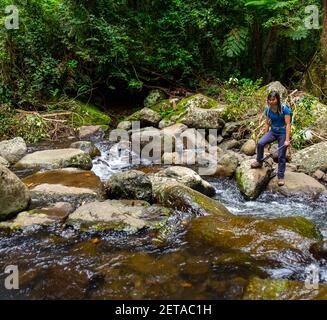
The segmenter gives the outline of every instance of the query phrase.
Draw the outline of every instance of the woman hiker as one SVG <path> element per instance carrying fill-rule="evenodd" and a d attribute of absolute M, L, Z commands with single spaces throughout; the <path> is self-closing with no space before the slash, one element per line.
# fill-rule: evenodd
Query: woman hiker
<path fill-rule="evenodd" d="M 287 148 L 290 144 L 291 120 L 292 113 L 290 108 L 286 105 L 282 105 L 280 100 L 280 96 L 278 92 L 273 91 L 269 93 L 267 100 L 267 105 L 264 114 L 266 118 L 264 130 L 265 134 L 259 141 L 257 147 L 257 157 L 255 162 L 251 164 L 251 168 L 261 168 L 263 164 L 262 160 L 264 156 L 264 149 L 266 145 L 278 140 L 278 171 L 277 175 L 278 179 L 278 185 L 282 187 L 285 183 L 284 178 L 286 166 L 286 152 Z"/>

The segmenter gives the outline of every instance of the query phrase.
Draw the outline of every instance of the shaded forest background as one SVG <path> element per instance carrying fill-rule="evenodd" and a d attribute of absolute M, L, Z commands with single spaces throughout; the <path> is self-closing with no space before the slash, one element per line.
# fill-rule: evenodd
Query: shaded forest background
<path fill-rule="evenodd" d="M 257 1 L 239 0 L 92 0 L 88 1 L 70 0 L 38 0 L 18 1 L 14 2 L 19 8 L 19 30 L 5 30 L 3 26 L 0 35 L 0 102 L 13 104 L 24 108 L 39 107 L 62 96 L 77 97 L 104 106 L 116 94 L 136 94 L 154 87 L 175 88 L 183 87 L 195 91 L 214 83 L 223 82 L 233 77 L 250 82 L 261 78 L 263 84 L 278 79 L 287 87 L 296 87 L 303 84 L 312 89 L 320 98 L 324 98 L 326 77 L 324 60 L 319 57 L 325 45 L 322 40 L 323 30 L 323 8 L 327 1 L 309 0 L 294 0 L 288 1 L 266 0 Z M 308 15 L 305 11 L 305 6 L 314 4 L 320 8 L 320 29 L 307 30 L 304 26 L 304 20 Z M 0 0 L 0 8 L 12 4 L 12 0 Z M 306 72 L 315 64 L 311 77 L 306 79 Z M 0 19 L 6 19 L 4 13 Z"/>

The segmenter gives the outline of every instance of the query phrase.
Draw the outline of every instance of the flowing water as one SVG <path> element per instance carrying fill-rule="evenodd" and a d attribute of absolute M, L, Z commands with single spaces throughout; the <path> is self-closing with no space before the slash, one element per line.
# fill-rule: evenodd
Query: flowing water
<path fill-rule="evenodd" d="M 122 233 L 109 232 L 82 234 L 58 224 L 46 228 L 38 227 L 10 234 L 4 233 L 0 234 L 0 299 L 16 298 L 23 299 L 199 299 L 241 299 L 248 278 L 253 276 L 304 280 L 306 265 L 298 266 L 286 265 L 281 268 L 239 263 L 231 263 L 227 258 L 231 253 L 217 249 L 201 243 L 187 242 L 184 222 L 189 219 L 189 213 L 176 211 L 170 218 L 169 225 L 173 227 L 165 241 L 161 241 L 157 231 L 150 232 L 142 231 L 133 235 Z M 255 201 L 245 201 L 232 180 L 207 179 L 216 189 L 215 199 L 223 203 L 234 215 L 254 215 L 268 218 L 299 215 L 314 221 L 326 239 L 327 235 L 327 212 L 326 199 L 322 197 L 313 201 L 302 198 L 289 198 L 265 192 Z M 100 143 L 101 157 L 94 159 L 93 171 L 104 181 L 113 173 L 130 168 L 129 160 L 132 155 L 117 149 L 117 145 L 109 152 L 112 144 Z M 18 265 L 20 290 L 6 290 L 4 285 L 5 269 L 9 265 Z M 50 145 L 31 146 L 30 151 L 44 149 Z M 320 263 L 322 275 L 327 275 L 326 266 Z M 19 172 L 20 176 L 25 176 L 28 172 Z M 144 161 L 143 166 L 150 164 Z"/>

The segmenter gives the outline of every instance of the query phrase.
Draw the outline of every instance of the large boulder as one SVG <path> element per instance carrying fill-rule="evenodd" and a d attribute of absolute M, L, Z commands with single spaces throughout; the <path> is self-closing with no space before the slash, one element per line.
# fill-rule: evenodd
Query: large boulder
<path fill-rule="evenodd" d="M 90 155 L 91 158 L 94 158 L 101 155 L 101 153 L 99 149 L 95 146 L 93 142 L 89 141 L 79 141 L 72 143 L 70 146 L 70 148 L 74 148 L 79 149 Z"/>
<path fill-rule="evenodd" d="M 327 141 L 324 141 L 305 148 L 295 153 L 292 157 L 292 163 L 296 165 L 305 172 L 309 174 L 313 174 L 318 169 L 323 171 L 327 174 Z"/>
<path fill-rule="evenodd" d="M 252 278 L 249 282 L 246 288 L 243 298 L 245 300 L 327 300 L 327 285 L 323 284 L 319 284 L 318 290 L 313 287 L 307 287 L 303 281 L 296 281 L 280 279 L 268 279 Z"/>
<path fill-rule="evenodd" d="M 158 89 L 152 89 L 148 94 L 148 95 L 144 101 L 144 106 L 148 108 L 150 108 L 152 107 L 162 100 L 166 99 L 166 96 L 164 92 Z"/>
<path fill-rule="evenodd" d="M 251 169 L 251 164 L 254 160 L 250 159 L 242 162 L 240 166 L 236 169 L 236 181 L 239 188 L 243 195 L 248 199 L 256 199 L 260 194 L 266 187 L 270 180 L 271 176 L 270 169 L 264 167 L 256 169 Z"/>
<path fill-rule="evenodd" d="M 19 213 L 14 219 L 8 221 L 0 222 L 0 228 L 8 228 L 12 230 L 17 230 L 35 227 L 36 226 L 46 226 L 58 222 L 63 222 L 67 218 L 70 213 L 74 211 L 74 207 L 69 203 L 62 202 L 58 202 L 48 207 L 43 208 L 39 208 Z"/>
<path fill-rule="evenodd" d="M 181 183 L 182 184 L 200 192 L 200 193 L 204 194 L 208 196 L 213 196 L 215 193 L 215 188 L 208 182 L 203 179 L 193 170 L 189 168 L 178 166 L 172 166 L 161 170 L 154 175 L 157 177 L 162 177 L 171 178 Z"/>
<path fill-rule="evenodd" d="M 179 102 L 177 104 L 176 108 L 179 110 L 186 110 L 192 108 L 199 108 L 204 109 L 219 108 L 219 102 L 215 100 L 202 94 L 196 94 L 194 95 L 193 95 L 183 99 Z"/>
<path fill-rule="evenodd" d="M 108 200 L 101 202 L 97 201 L 83 205 L 80 207 L 68 217 L 66 224 L 74 227 L 83 231 L 105 230 L 122 231 L 134 233 L 144 228 L 151 228 L 155 229 L 159 228 L 164 224 L 171 213 L 171 210 L 155 205 L 151 206 L 148 202 L 137 200 Z"/>
<path fill-rule="evenodd" d="M 282 101 L 285 100 L 288 94 L 287 89 L 278 81 L 274 81 L 263 87 L 260 90 L 264 96 L 265 97 L 267 97 L 270 92 L 273 91 L 277 91 L 280 95 Z"/>
<path fill-rule="evenodd" d="M 32 203 L 35 205 L 42 206 L 57 202 L 68 201 L 75 205 L 79 205 L 84 202 L 88 202 L 103 198 L 104 193 L 102 184 L 99 178 L 93 172 L 81 170 L 73 168 L 68 168 L 64 169 L 54 170 L 43 172 L 39 172 L 23 179 L 23 182 L 29 187 L 32 199 Z"/>
<path fill-rule="evenodd" d="M 250 216 L 216 215 L 211 214 L 201 217 L 197 217 L 190 222 L 187 239 L 191 245 L 195 245 L 199 243 L 219 248 L 219 250 L 226 251 L 234 250 L 243 253 L 250 254 L 252 258 L 263 263 L 268 268 L 272 266 L 280 268 L 284 267 L 291 270 L 297 269 L 295 267 L 303 267 L 303 263 L 311 263 L 314 261 L 310 251 L 311 246 L 320 240 L 321 236 L 313 223 L 301 217 L 293 217 L 274 219 L 262 219 Z"/>
<path fill-rule="evenodd" d="M 7 160 L 10 164 L 13 164 L 20 160 L 25 154 L 27 151 L 27 147 L 25 142 L 23 138 L 19 137 L 9 140 L 5 140 L 0 142 L 0 156 Z"/>
<path fill-rule="evenodd" d="M 39 151 L 29 154 L 23 157 L 20 161 L 15 164 L 15 168 L 19 170 L 24 169 L 32 169 L 36 170 L 45 169 L 51 170 L 52 169 L 56 169 L 68 167 L 74 167 L 82 169 L 88 170 L 92 168 L 92 161 L 90 156 L 81 150 L 70 148 L 66 149 L 59 149 Z"/>
<path fill-rule="evenodd" d="M 24 184 L 17 176 L 4 166 L 0 164 L 0 220 L 5 220 L 10 218 L 17 213 L 22 211 L 29 207 L 30 200 L 30 194 L 27 187 Z"/>
<path fill-rule="evenodd" d="M 216 108 L 208 109 L 193 107 L 188 107 L 186 114 L 178 120 L 184 124 L 191 128 L 200 129 L 200 128 L 205 129 L 215 129 L 220 130 L 224 127 L 225 123 L 223 119 L 221 119 L 221 113 L 224 107 L 220 107 Z"/>
<path fill-rule="evenodd" d="M 141 127 L 145 127 L 149 126 L 158 127 L 159 122 L 162 118 L 159 113 L 149 108 L 144 108 L 134 113 L 126 119 L 128 120 L 126 121 L 140 121 L 140 125 Z"/>
<path fill-rule="evenodd" d="M 108 180 L 105 185 L 106 192 L 109 199 L 136 199 L 148 201 L 152 201 L 152 185 L 150 180 L 145 173 L 135 170 L 128 170 L 130 171 L 121 172 L 113 174 Z"/>
<path fill-rule="evenodd" d="M 315 198 L 319 196 L 322 192 L 327 189 L 323 185 L 313 178 L 303 173 L 293 172 L 286 170 L 285 175 L 285 186 L 279 187 L 277 182 L 278 182 L 276 177 L 271 180 L 268 185 L 267 188 L 268 191 L 273 192 L 280 193 L 286 196 L 291 196 L 295 195 L 302 196 L 307 196 Z"/>
<path fill-rule="evenodd" d="M 220 157 L 218 158 L 217 167 L 215 175 L 221 178 L 225 178 L 233 176 L 239 164 L 241 159 L 240 155 L 235 152 L 231 151 L 228 151 Z"/>

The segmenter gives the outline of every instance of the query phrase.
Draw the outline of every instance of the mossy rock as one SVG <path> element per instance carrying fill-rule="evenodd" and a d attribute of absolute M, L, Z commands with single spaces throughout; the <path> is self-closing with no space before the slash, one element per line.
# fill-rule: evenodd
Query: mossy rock
<path fill-rule="evenodd" d="M 111 122 L 111 120 L 110 116 L 101 111 L 100 109 L 93 105 L 87 104 L 85 104 L 81 102 L 77 102 L 74 111 L 78 115 L 74 116 L 74 126 L 78 127 L 86 125 L 100 125 L 102 126 L 104 130 L 108 129 Z"/>
<path fill-rule="evenodd" d="M 285 280 L 276 280 L 268 279 L 252 278 L 249 283 L 245 291 L 243 298 L 245 300 L 327 300 L 327 285 L 323 284 L 319 284 L 318 291 L 313 288 L 306 288 L 305 282 Z"/>
<path fill-rule="evenodd" d="M 166 99 L 166 94 L 162 91 L 158 89 L 153 89 L 155 90 L 151 90 L 148 95 L 144 101 L 144 105 L 145 107 L 150 108 L 160 101 Z"/>

